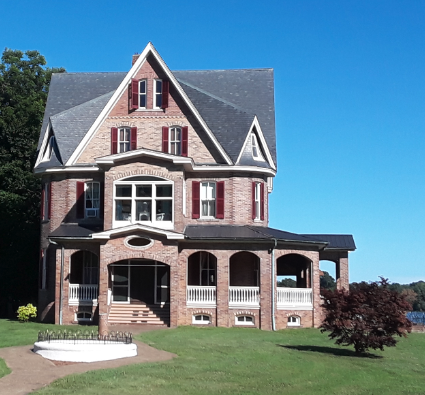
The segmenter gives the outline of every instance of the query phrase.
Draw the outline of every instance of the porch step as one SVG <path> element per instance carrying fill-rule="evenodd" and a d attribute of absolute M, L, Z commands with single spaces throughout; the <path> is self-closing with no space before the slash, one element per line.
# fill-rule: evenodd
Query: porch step
<path fill-rule="evenodd" d="M 169 307 L 163 308 L 157 305 L 135 304 L 122 305 L 120 304 L 112 304 L 110 310 L 108 321 L 113 324 L 119 323 L 126 324 L 130 324 L 139 323 L 144 324 L 169 325 Z"/>

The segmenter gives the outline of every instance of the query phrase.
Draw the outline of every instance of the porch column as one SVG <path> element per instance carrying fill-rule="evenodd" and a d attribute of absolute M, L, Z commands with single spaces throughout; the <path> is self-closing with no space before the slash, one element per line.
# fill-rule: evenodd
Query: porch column
<path fill-rule="evenodd" d="M 316 329 L 321 325 L 322 321 L 322 311 L 320 293 L 320 280 L 319 257 L 319 253 L 316 253 L 313 258 L 312 265 L 312 278 L 313 284 L 312 282 L 313 304 L 313 325 Z"/>
<path fill-rule="evenodd" d="M 348 260 L 348 252 L 340 252 L 339 255 L 338 259 L 336 259 L 336 275 L 337 289 L 344 289 L 348 290 L 349 288 L 349 283 Z"/>
<path fill-rule="evenodd" d="M 217 287 L 216 291 L 217 317 L 217 321 L 216 325 L 220 327 L 228 327 L 229 325 L 229 261 L 229 257 L 224 254 L 216 254 L 217 260 Z"/>
<path fill-rule="evenodd" d="M 99 291 L 98 298 L 98 303 L 99 319 L 103 316 L 102 323 L 104 331 L 107 330 L 109 307 L 107 303 L 108 301 L 108 266 L 103 264 L 103 253 L 104 255 L 103 247 L 105 246 L 101 246 L 99 255 L 99 276 L 98 293 Z"/>
<path fill-rule="evenodd" d="M 260 324 L 260 329 L 267 330 L 272 330 L 272 310 L 272 281 L 276 283 L 276 277 L 272 279 L 271 277 L 272 271 L 272 265 L 276 265 L 276 262 L 273 262 L 272 259 L 273 254 L 270 254 L 266 251 L 261 251 L 260 256 L 260 300 L 260 315 L 261 319 Z M 273 312 L 274 314 L 277 312 Z"/>

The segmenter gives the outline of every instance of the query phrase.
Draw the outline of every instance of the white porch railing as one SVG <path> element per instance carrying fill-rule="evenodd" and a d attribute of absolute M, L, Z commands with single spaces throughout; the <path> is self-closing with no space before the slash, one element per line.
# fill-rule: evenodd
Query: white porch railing
<path fill-rule="evenodd" d="M 204 306 L 216 306 L 216 286 L 187 286 L 187 305 Z"/>
<path fill-rule="evenodd" d="M 259 287 L 229 286 L 229 307 L 250 307 L 259 308 L 260 302 Z"/>
<path fill-rule="evenodd" d="M 69 304 L 90 303 L 97 304 L 98 290 L 98 284 L 69 284 Z"/>
<path fill-rule="evenodd" d="M 291 288 L 277 287 L 277 299 L 276 303 L 278 308 L 283 309 L 313 309 L 313 296 L 311 288 Z"/>

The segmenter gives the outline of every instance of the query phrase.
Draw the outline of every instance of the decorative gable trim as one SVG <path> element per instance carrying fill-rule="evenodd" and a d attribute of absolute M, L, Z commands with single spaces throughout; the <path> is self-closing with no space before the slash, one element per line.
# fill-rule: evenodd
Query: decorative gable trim
<path fill-rule="evenodd" d="M 244 152 L 249 139 L 254 128 L 255 128 L 257 137 L 259 138 L 261 146 L 265 154 L 267 160 L 271 167 L 275 170 L 276 170 L 276 166 L 274 162 L 267 144 L 263 133 L 260 126 L 257 116 L 255 116 L 248 133 L 246 137 L 245 141 L 240 152 L 236 161 L 236 164 L 240 162 L 241 157 Z"/>
<path fill-rule="evenodd" d="M 138 224 L 135 224 L 127 226 L 106 231 L 92 234 L 92 239 L 102 239 L 107 240 L 111 238 L 111 236 L 119 235 L 125 233 L 139 231 L 144 231 L 144 232 L 157 234 L 165 236 L 170 240 L 182 240 L 185 238 L 184 234 L 165 230 L 144 225 Z"/>
<path fill-rule="evenodd" d="M 124 93 L 131 81 L 135 76 L 146 60 L 148 55 L 150 54 L 155 58 L 162 68 L 168 79 L 171 82 L 208 135 L 227 164 L 231 165 L 232 161 L 202 118 L 198 111 L 184 91 L 177 80 L 154 47 L 150 41 L 127 74 L 111 98 L 97 118 L 67 162 L 66 162 L 65 166 L 73 165 L 78 159 L 93 137 L 100 126 L 104 121 L 118 101 Z"/>
<path fill-rule="evenodd" d="M 43 139 L 42 144 L 38 153 L 37 159 L 35 164 L 34 167 L 35 168 L 42 162 L 51 136 L 53 135 L 54 136 L 53 130 L 50 119 L 49 120 Z"/>

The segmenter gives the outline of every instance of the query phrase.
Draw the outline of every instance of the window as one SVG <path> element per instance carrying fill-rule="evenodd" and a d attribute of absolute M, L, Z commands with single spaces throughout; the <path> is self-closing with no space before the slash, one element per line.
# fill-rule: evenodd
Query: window
<path fill-rule="evenodd" d="M 77 312 L 75 315 L 75 321 L 92 321 L 92 313 L 88 312 Z"/>
<path fill-rule="evenodd" d="M 46 183 L 42 186 L 41 207 L 41 220 L 49 220 L 51 217 L 51 213 L 52 183 Z"/>
<path fill-rule="evenodd" d="M 264 220 L 264 183 L 262 182 L 253 182 L 252 185 L 252 219 L 255 220 Z"/>
<path fill-rule="evenodd" d="M 113 127 L 111 130 L 111 154 L 123 153 L 128 151 L 137 149 L 137 127 L 118 127 L 120 128 Z"/>
<path fill-rule="evenodd" d="M 188 260 L 188 285 L 193 286 L 216 286 L 216 264 L 217 260 L 215 256 L 212 254 L 204 251 L 200 251 L 191 255 Z"/>
<path fill-rule="evenodd" d="M 162 80 L 156 79 L 158 80 L 154 80 L 153 108 L 156 109 L 164 108 L 162 106 L 163 87 L 163 83 Z"/>
<path fill-rule="evenodd" d="M 216 207 L 216 184 L 213 182 L 202 182 L 201 185 L 201 217 L 215 217 Z"/>
<path fill-rule="evenodd" d="M 224 181 L 215 182 L 203 181 L 205 182 L 192 181 L 192 218 L 207 218 L 205 219 L 213 218 L 224 219 Z"/>
<path fill-rule="evenodd" d="M 193 315 L 192 318 L 192 323 L 195 324 L 202 324 L 206 325 L 211 323 L 211 318 L 209 315 L 205 315 L 201 314 L 199 315 Z"/>
<path fill-rule="evenodd" d="M 172 127 L 163 127 L 162 132 L 162 151 L 166 153 L 174 154 L 175 155 L 188 156 L 188 127 L 170 126 Z"/>
<path fill-rule="evenodd" d="M 171 227 L 173 218 L 173 186 L 172 182 L 157 177 L 143 176 L 129 178 L 115 183 L 115 217 L 115 221 L 126 221 L 132 223 L 140 222 L 150 224 L 160 225 L 162 227 Z"/>
<path fill-rule="evenodd" d="M 236 316 L 235 319 L 235 325 L 254 325 L 254 318 L 251 316 Z"/>
<path fill-rule="evenodd" d="M 100 182 L 86 182 L 85 185 L 85 217 L 92 217 L 99 218 L 100 198 Z"/>
<path fill-rule="evenodd" d="M 89 181 L 91 182 L 77 182 L 76 189 L 76 218 L 100 218 L 102 214 L 101 211 L 102 200 L 101 195 L 102 191 L 100 182 Z"/>
<path fill-rule="evenodd" d="M 56 137 L 52 136 L 50 138 L 42 160 L 43 162 L 48 161 L 51 159 L 51 158 L 55 143 L 55 138 Z"/>
<path fill-rule="evenodd" d="M 75 253 L 71 256 L 70 278 L 69 278 L 70 284 L 98 284 L 99 276 L 99 261 L 97 255 L 89 251 L 79 251 Z"/>
<path fill-rule="evenodd" d="M 289 316 L 288 319 L 287 326 L 300 326 L 300 317 L 296 316 Z"/>
<path fill-rule="evenodd" d="M 251 148 L 251 153 L 254 160 L 259 161 L 265 161 L 258 144 L 257 136 L 253 133 L 252 132 L 250 136 Z"/>
<path fill-rule="evenodd" d="M 147 81 L 145 80 L 140 80 L 139 83 L 139 108 L 144 109 L 146 109 L 147 95 Z"/>

